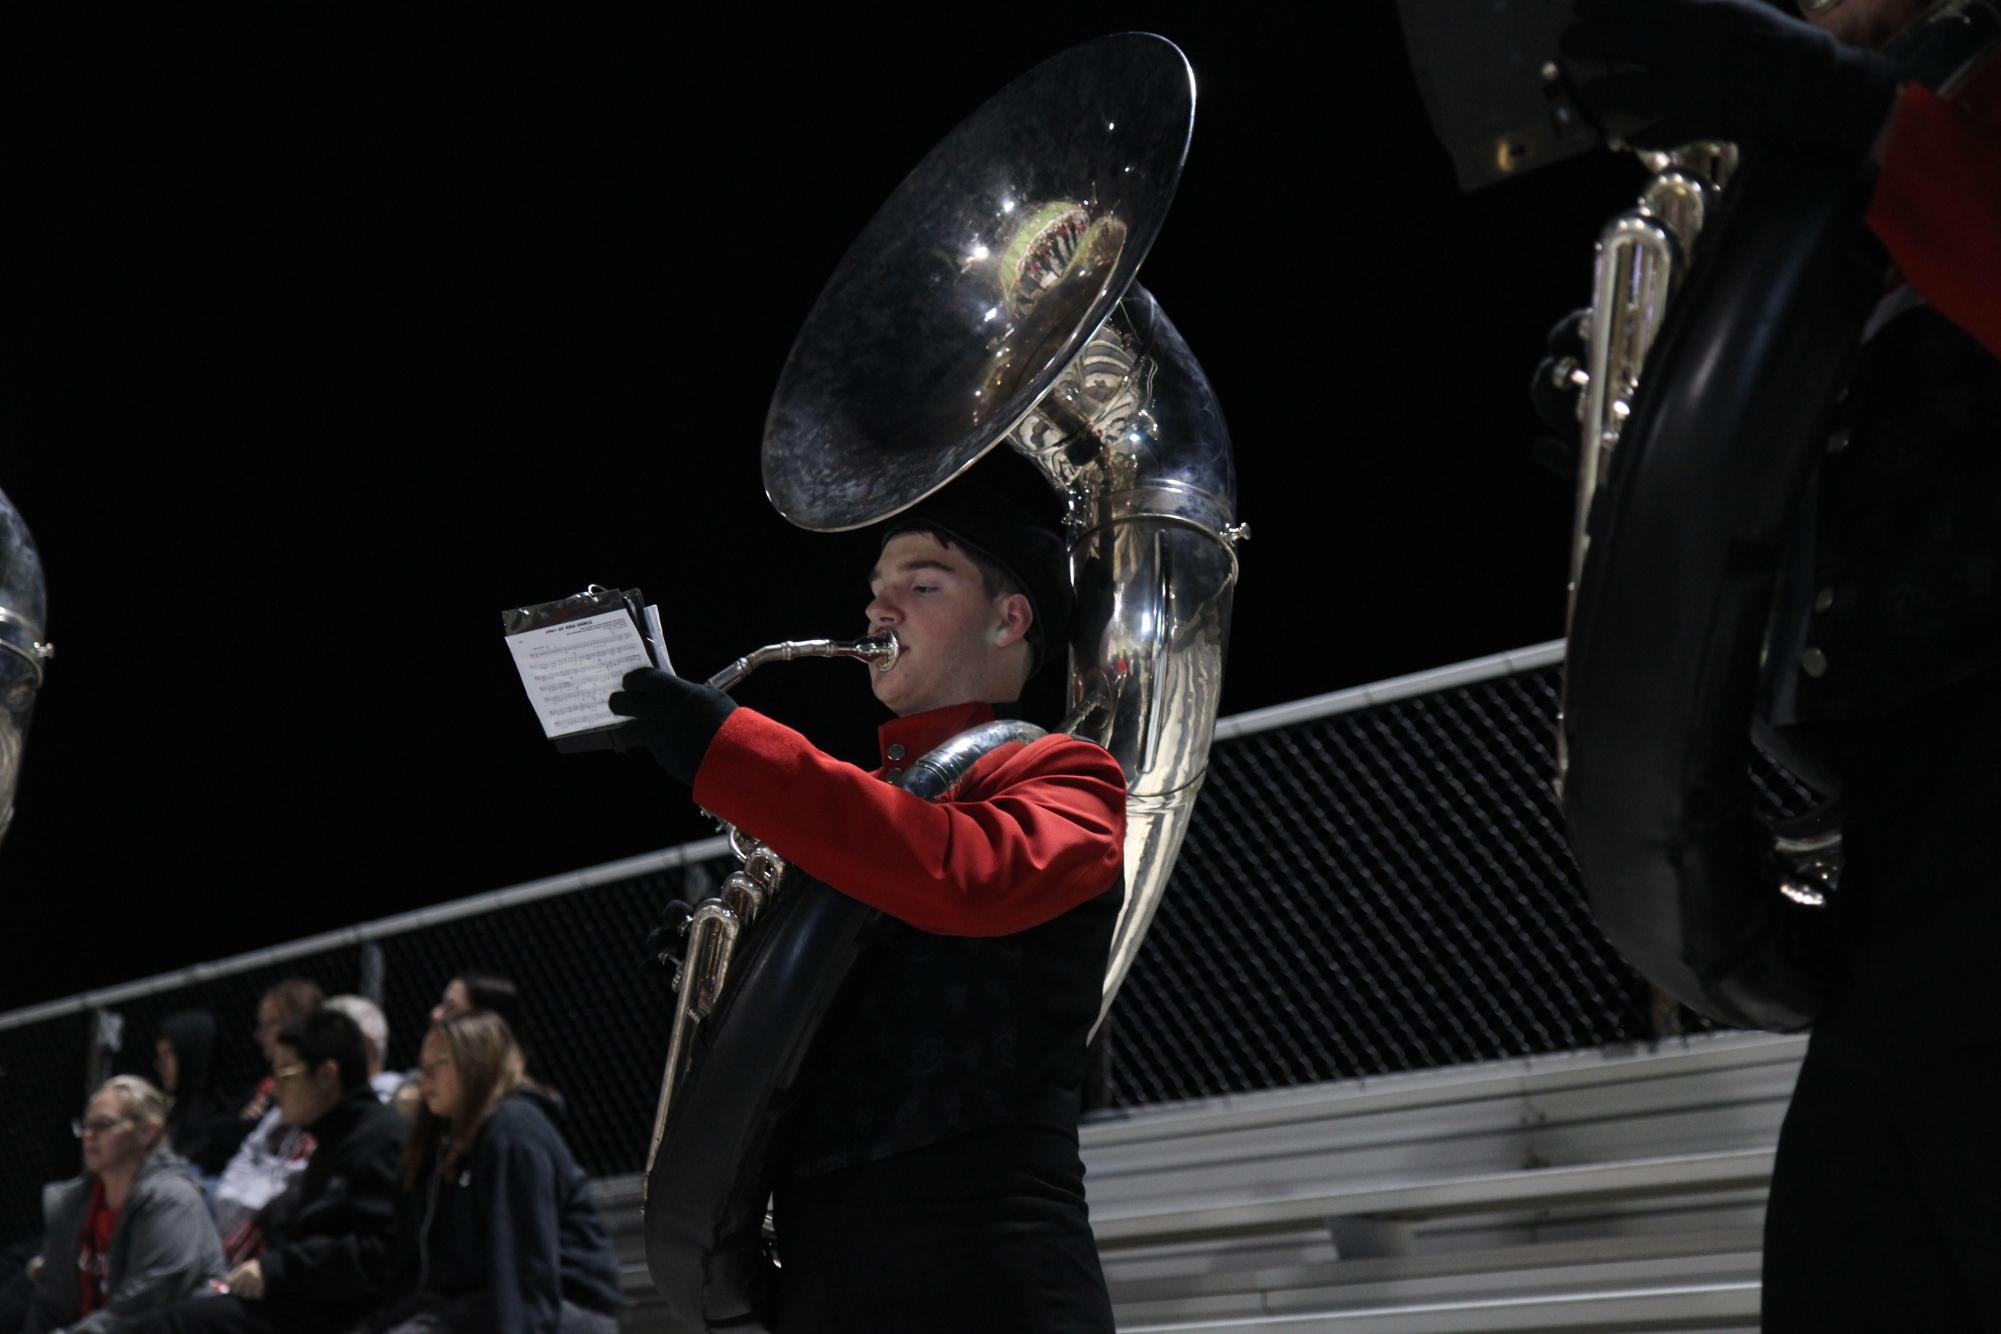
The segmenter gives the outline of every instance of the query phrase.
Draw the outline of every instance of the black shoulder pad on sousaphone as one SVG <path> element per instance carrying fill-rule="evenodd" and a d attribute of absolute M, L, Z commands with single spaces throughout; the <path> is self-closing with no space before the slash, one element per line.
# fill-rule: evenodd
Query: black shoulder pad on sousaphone
<path fill-rule="evenodd" d="M 788 358 L 766 422 L 763 463 L 766 492 L 783 517 L 809 530 L 836 531 L 878 522 L 921 500 L 970 466 L 1026 416 L 1127 293 L 1174 195 L 1193 120 L 1193 74 L 1182 52 L 1161 37 L 1130 33 L 1089 42 L 1056 56 L 1009 85 L 956 128 L 908 176 L 861 233 L 814 306 Z M 762 1330 L 771 1274 L 760 1236 L 770 1185 L 770 1157 L 798 1072 L 878 913 L 794 872 L 738 953 L 722 1003 L 699 1031 L 647 1177 L 646 1259 L 674 1330 Z M 957 753 L 1026 738 L 1025 724 L 998 722 L 947 743 Z M 904 785 L 930 798 L 921 763 L 912 767 Z"/>
<path fill-rule="evenodd" d="M 1754 817 L 1747 771 L 1760 656 L 1787 530 L 1826 437 L 1831 401 L 1882 285 L 1882 256 L 1859 226 L 1867 195 L 1853 160 L 1765 153 L 1741 167 L 1648 356 L 1639 396 L 1591 512 L 1589 553 L 1579 582 L 1566 663 L 1564 730 L 1570 758 L 1564 796 L 1571 839 L 1592 909 L 1605 933 L 1637 969 L 1681 1002 L 1727 1025 L 1788 1031 L 1810 1024 L 1822 999 L 1811 956 L 1812 912 L 1779 895 L 1769 836 Z M 1995 45 L 1995 9 L 1978 0 L 1897 51 L 1914 78 L 1937 86 Z"/>

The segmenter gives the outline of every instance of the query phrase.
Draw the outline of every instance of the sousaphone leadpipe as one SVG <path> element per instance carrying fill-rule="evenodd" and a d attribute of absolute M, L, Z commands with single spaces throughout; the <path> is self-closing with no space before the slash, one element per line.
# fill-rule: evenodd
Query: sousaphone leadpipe
<path fill-rule="evenodd" d="M 686 1071 L 690 1042 L 696 1027 L 712 1014 L 726 986 L 730 961 L 741 933 L 752 926 L 767 902 L 778 893 L 786 865 L 775 853 L 741 831 L 725 824 L 733 851 L 743 865 L 726 879 L 718 894 L 692 906 L 678 925 L 683 948 L 670 982 L 676 998 L 670 1028 L 669 1048 L 646 1163 L 648 1181 L 676 1091 Z M 901 650 L 893 630 L 862 638 L 843 640 L 825 638 L 782 642 L 763 646 L 733 661 L 708 679 L 708 686 L 728 692 L 761 667 L 770 663 L 815 658 L 847 658 L 863 661 L 879 672 L 892 668 Z M 665 966 L 671 955 L 655 961 Z"/>

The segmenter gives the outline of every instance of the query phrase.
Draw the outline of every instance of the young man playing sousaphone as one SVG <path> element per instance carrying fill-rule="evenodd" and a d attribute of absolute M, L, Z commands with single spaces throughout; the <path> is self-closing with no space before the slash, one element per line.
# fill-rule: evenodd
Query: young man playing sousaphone
<path fill-rule="evenodd" d="M 872 774 L 820 752 L 800 734 L 708 688 L 650 668 L 631 673 L 611 701 L 671 775 L 692 786 L 695 800 L 817 879 L 889 916 L 831 1012 L 800 1083 L 799 1108 L 779 1155 L 775 1195 L 781 1269 L 780 1331 L 1111 1332 L 1113 1323 L 1086 1211 L 1076 1133 L 1086 1051 L 1119 904 L 1126 792 L 1120 765 L 1101 747 L 1063 734 L 1001 747 L 978 760 L 948 800 L 930 803 L 883 780 L 1017 698 L 1033 672 L 1062 653 L 1071 596 L 1059 538 L 998 496 L 958 487 L 890 522 L 869 580 L 869 629 L 895 631 L 902 651 L 890 670 L 870 673 L 875 695 L 898 716 L 880 728 L 880 767 Z"/>

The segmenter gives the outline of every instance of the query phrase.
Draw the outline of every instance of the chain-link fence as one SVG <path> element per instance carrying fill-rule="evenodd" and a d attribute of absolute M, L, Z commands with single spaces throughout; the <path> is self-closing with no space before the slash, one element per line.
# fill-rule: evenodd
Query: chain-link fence
<path fill-rule="evenodd" d="M 38 1230 L 38 1184 L 78 1171 L 79 1148 L 69 1128 L 91 1082 L 101 1074 L 132 1072 L 153 1079 L 154 1042 L 162 1020 L 180 1009 L 205 1009 L 219 1021 L 215 1088 L 244 1098 L 264 1072 L 252 1031 L 258 1000 L 274 984 L 291 976 L 312 979 L 329 995 L 356 991 L 378 1001 L 390 1022 L 387 1069 L 411 1069 L 431 1011 L 452 976 L 471 969 L 508 976 L 520 988 L 532 1074 L 564 1097 L 567 1136 L 584 1169 L 599 1176 L 636 1170 L 651 1121 L 667 1044 L 668 996 L 662 981 L 637 969 L 643 937 L 669 899 L 709 894 L 730 861 L 721 839 L 548 882 L 525 886 L 120 988 L 0 1016 L 0 1114 L 9 1126 L 6 1153 L 0 1153 L 0 1243 Z"/>
<path fill-rule="evenodd" d="M 1647 1039 L 1658 1025 L 1650 989 L 1619 960 L 1587 915 L 1551 786 L 1559 646 L 1550 645 L 1224 722 L 1174 879 L 1113 1013 L 1108 1050 L 1108 1101 L 1124 1106 Z M 309 976 L 329 992 L 373 993 L 391 1020 L 390 1068 L 410 1067 L 430 1009 L 453 974 L 474 968 L 510 976 L 521 990 L 532 1073 L 565 1096 L 568 1136 L 586 1170 L 602 1176 L 639 1169 L 668 1038 L 665 983 L 637 970 L 643 937 L 668 899 L 702 897 L 732 865 L 718 839 L 422 912 L 165 978 L 0 1017 L 0 1107 L 11 1147 L 0 1160 L 0 1240 L 34 1230 L 38 1183 L 76 1171 L 76 1146 L 68 1131 L 92 1072 L 94 1035 L 123 1025 L 111 1068 L 149 1074 L 159 1020 L 180 1008 L 206 1008 L 221 1021 L 219 1087 L 245 1090 L 261 1073 L 250 1031 L 258 996 L 282 977 Z M 1761 763 L 1756 787 L 1769 814 L 1797 814 L 1810 795 L 1781 771 Z"/>
<path fill-rule="evenodd" d="M 1617 956 L 1587 912 L 1554 787 L 1559 648 L 1548 646 L 1280 710 L 1224 729 L 1170 889 L 1114 1011 L 1111 1101 L 1133 1105 L 1649 1039 L 1659 1034 L 1661 998 Z M 1753 793 L 1767 818 L 1792 817 L 1812 807 L 1813 793 L 1761 756 L 1754 762 Z M 1665 1022 L 1688 1030 L 1713 1026 L 1698 1015 L 1677 1010 Z"/>

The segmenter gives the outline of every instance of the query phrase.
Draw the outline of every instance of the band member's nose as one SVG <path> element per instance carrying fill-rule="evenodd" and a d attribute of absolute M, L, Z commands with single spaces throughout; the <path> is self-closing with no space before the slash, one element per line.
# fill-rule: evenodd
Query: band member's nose
<path fill-rule="evenodd" d="M 873 595 L 865 609 L 865 615 L 871 630 L 880 630 L 886 628 L 892 628 L 901 623 L 901 611 L 881 594 Z"/>

